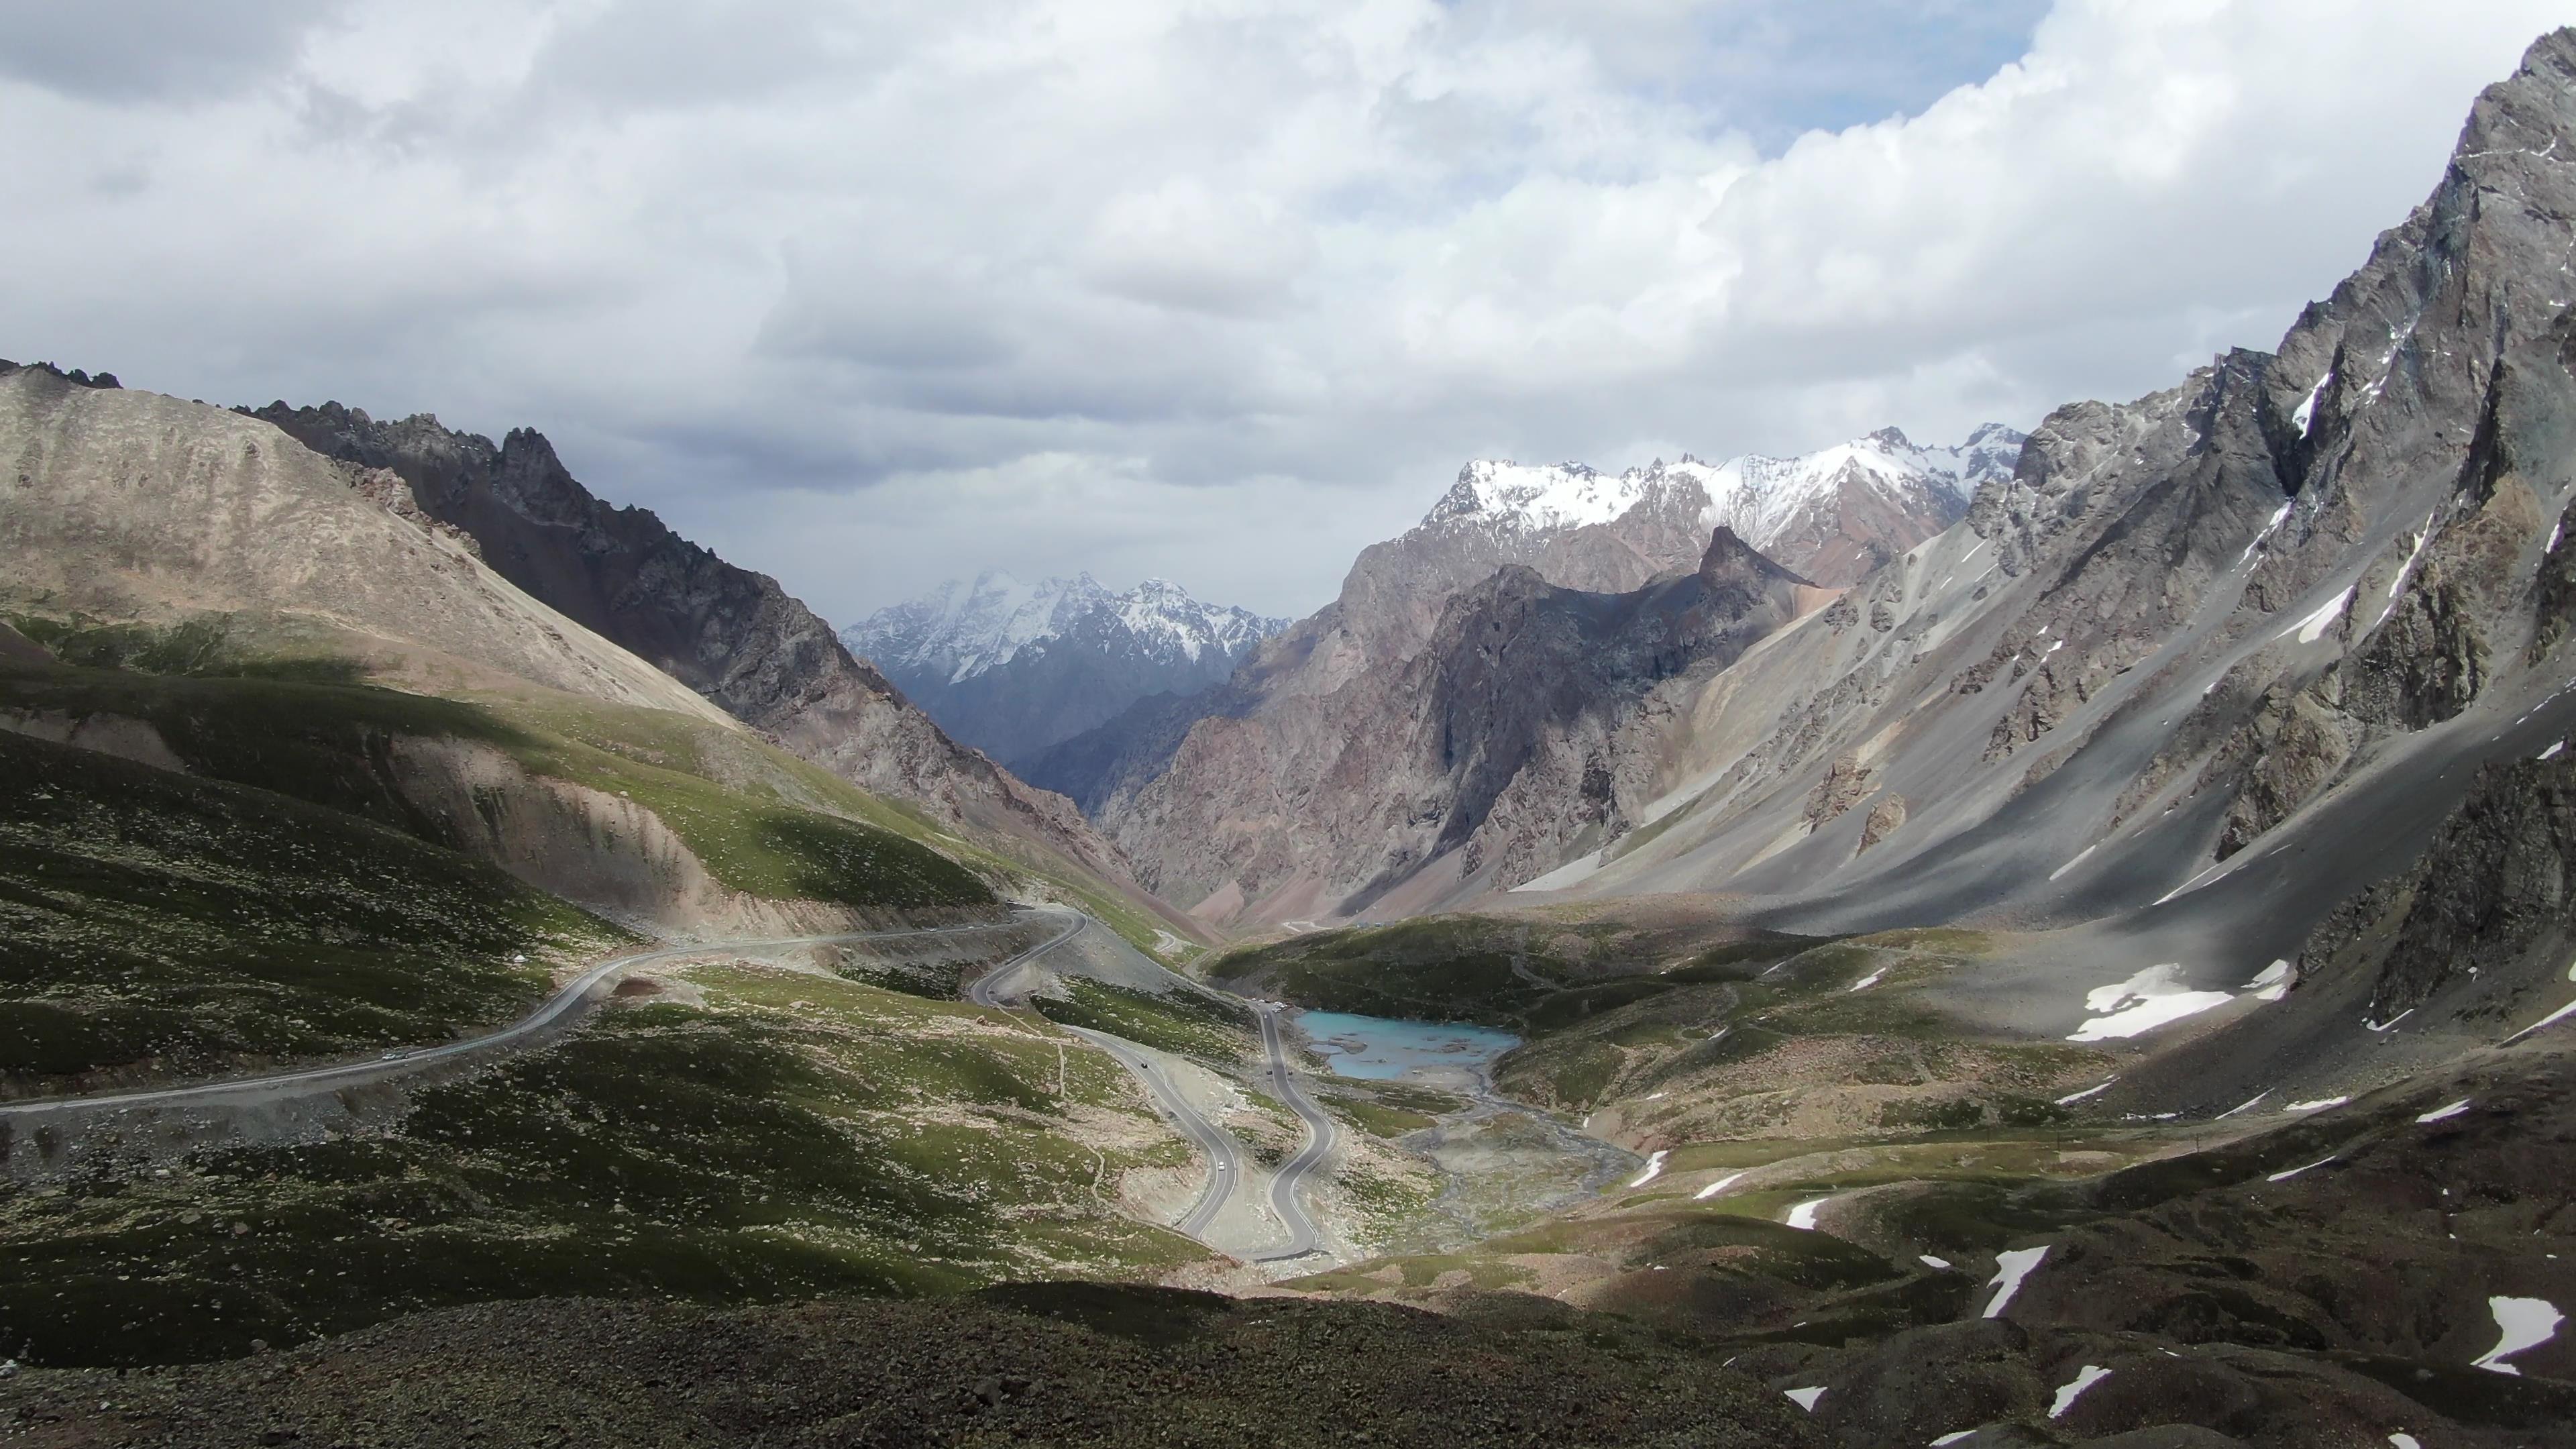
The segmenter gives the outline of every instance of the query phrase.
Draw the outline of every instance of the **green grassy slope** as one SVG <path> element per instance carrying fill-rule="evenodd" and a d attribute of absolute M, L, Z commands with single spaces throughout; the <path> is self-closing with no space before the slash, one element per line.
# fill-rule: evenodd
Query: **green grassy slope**
<path fill-rule="evenodd" d="M 623 933 L 493 869 L 371 822 L 250 787 L 205 781 L 0 731 L 0 1090 L 55 1091 L 92 1072 L 196 1075 L 244 1060 L 323 1056 L 436 1040 L 517 1015 L 541 996 L 548 962 L 606 950 Z"/>
<path fill-rule="evenodd" d="M 0 669 L 0 707 L 82 717 L 105 715 L 146 720 L 193 773 L 261 787 L 400 829 L 437 844 L 456 845 L 446 829 L 405 802 L 390 753 L 398 738 L 465 740 L 498 748 L 532 773 L 628 797 L 654 811 L 725 885 L 748 894 L 878 909 L 920 909 L 991 904 L 994 892 L 976 874 L 915 838 L 919 824 L 835 779 L 739 733 L 679 715 L 548 696 L 540 701 L 439 699 L 368 686 L 261 677 L 153 675 L 120 670 L 57 667 Z"/>
<path fill-rule="evenodd" d="M 620 706 L 537 690 L 446 699 L 375 688 L 372 701 L 298 691 L 294 686 L 361 686 L 368 668 L 331 652 L 343 642 L 310 636 L 287 623 L 215 614 L 164 626 L 49 616 L 20 606 L 5 619 L 75 669 L 0 675 L 0 709 L 28 688 L 27 674 L 50 674 L 49 705 L 145 714 L 165 731 L 193 705 L 221 714 L 208 728 L 249 744 L 200 737 L 197 745 L 222 756 L 212 773 L 295 792 L 337 790 L 322 801 L 343 808 L 383 804 L 382 791 L 351 772 L 352 746 L 400 733 L 454 736 L 500 745 L 533 772 L 628 793 L 651 804 L 728 885 L 756 894 L 793 896 L 816 885 L 810 842 L 742 811 L 755 801 L 868 826 L 914 843 L 1009 894 L 1043 894 L 1079 906 L 1140 950 L 1168 961 L 1196 952 L 1148 909 L 1077 864 L 1016 836 L 965 837 L 914 807 L 876 796 L 749 733 L 661 711 Z M 922 874 L 931 896 L 959 888 L 934 865 L 917 858 L 885 865 L 891 876 Z M 823 853 L 860 854 L 847 836 Z"/>
<path fill-rule="evenodd" d="M 936 1294 L 1008 1277 L 1134 1273 L 1198 1259 L 1197 1245 L 1119 1214 L 1107 1199 L 1124 1168 L 1184 1161 L 1188 1151 L 1159 1130 L 1116 1065 L 1095 1052 L 1068 1052 L 1007 1014 L 798 973 L 711 966 L 693 971 L 704 1006 L 650 1000 L 614 1008 L 572 1037 L 475 1079 L 421 1090 L 400 1130 L 384 1138 L 200 1152 L 166 1177 L 78 1177 L 36 1189 L 0 1183 L 0 1341 L 48 1363 L 146 1363 L 245 1352 L 254 1338 L 287 1343 L 433 1305 L 554 1294 L 769 1300 L 838 1292 Z"/>
<path fill-rule="evenodd" d="M 1304 1007 L 1377 1016 L 1468 1022 L 1534 1035 L 1565 1029 L 1600 1013 L 1690 984 L 1750 974 L 1737 968 L 1794 952 L 1814 942 L 1718 925 L 1643 926 L 1611 916 L 1556 918 L 1523 914 L 1431 916 L 1384 925 L 1315 932 L 1227 952 L 1205 965 L 1203 974 L 1274 993 Z"/>

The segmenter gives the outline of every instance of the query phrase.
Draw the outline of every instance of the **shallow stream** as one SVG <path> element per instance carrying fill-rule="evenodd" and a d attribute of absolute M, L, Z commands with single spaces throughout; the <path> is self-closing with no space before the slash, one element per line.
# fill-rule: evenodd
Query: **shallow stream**
<path fill-rule="evenodd" d="M 1437 1023 L 1300 1009 L 1288 1019 L 1335 1078 L 1437 1090 L 1463 1099 L 1463 1107 L 1401 1140 L 1402 1145 L 1430 1159 L 1449 1180 L 1424 1221 L 1380 1246 L 1381 1252 L 1439 1252 L 1455 1250 L 1587 1198 L 1630 1173 L 1642 1159 L 1617 1145 L 1590 1137 L 1562 1120 L 1501 1096 L 1494 1089 L 1493 1064 L 1521 1041 L 1511 1033 L 1459 1023 Z"/>

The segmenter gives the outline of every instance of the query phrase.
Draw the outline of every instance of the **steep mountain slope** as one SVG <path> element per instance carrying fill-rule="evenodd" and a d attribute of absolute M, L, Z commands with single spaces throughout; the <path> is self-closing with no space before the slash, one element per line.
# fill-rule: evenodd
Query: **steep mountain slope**
<path fill-rule="evenodd" d="M 647 509 L 611 507 L 574 480 L 540 433 L 515 429 L 501 443 L 448 429 L 426 415 L 386 423 L 335 403 L 299 410 L 279 402 L 250 414 L 320 453 L 400 477 L 420 512 L 472 539 L 494 569 L 537 599 L 629 648 L 729 713 L 861 788 L 918 806 L 936 818 L 1048 871 L 1074 874 L 1094 895 L 1120 901 L 1125 915 L 1151 914 L 1174 929 L 1189 929 L 1137 891 L 1124 863 L 1064 799 L 1036 789 L 951 739 L 871 666 L 852 657 L 825 623 L 766 576 L 738 568 L 674 533 Z"/>
<path fill-rule="evenodd" d="M 1449 598 L 1511 565 L 1525 566 L 1558 588 L 1621 594 L 1696 568 L 1713 530 L 1722 526 L 1789 569 L 1817 582 L 1840 584 L 1958 520 L 1976 486 L 2011 469 L 2023 435 L 1989 423 L 1959 447 L 1921 449 L 1892 429 L 1790 460 L 1748 456 L 1715 466 L 1688 457 L 1607 476 L 1580 464 L 1533 466 L 1493 461 L 1471 462 L 1415 529 L 1361 551 L 1335 601 L 1262 646 L 1226 686 L 1191 698 L 1145 698 L 1102 725 L 1021 761 L 1031 780 L 1071 796 L 1092 818 L 1111 823 L 1114 803 L 1161 776 L 1198 718 L 1255 714 L 1275 701 L 1338 691 L 1360 675 L 1407 660 L 1430 637 Z M 1132 851 L 1152 848 L 1112 825 L 1110 832 Z"/>
<path fill-rule="evenodd" d="M 1177 584 L 1153 578 L 1124 593 L 1112 593 L 1086 574 L 1029 585 L 990 571 L 969 586 L 952 581 L 925 597 L 886 609 L 842 631 L 842 642 L 856 655 L 872 662 L 956 739 L 1013 763 L 1104 722 L 1141 699 L 1158 694 L 1190 695 L 1223 681 L 1253 648 L 1291 622 L 1196 600 Z"/>
<path fill-rule="evenodd" d="M 2576 355 L 2564 266 L 2576 200 L 2576 39 L 2562 32 L 2535 45 L 2519 73 L 2481 96 L 2433 198 L 2379 240 L 2363 268 L 2299 318 L 2274 354 L 2230 352 L 2177 388 L 2128 404 L 2060 408 L 2034 433 L 2013 477 L 1982 486 L 1965 522 L 1876 573 L 1677 708 L 1659 774 L 1631 813 L 1650 824 L 1543 884 L 1598 897 L 1677 890 L 1730 892 L 1764 924 L 1832 932 L 1967 921 L 2022 931 L 1993 963 L 1921 989 L 1922 999 L 1992 1028 L 2108 1039 L 2187 1016 L 2193 1027 L 2152 1037 L 2175 1064 L 2126 1069 L 2107 1103 L 2230 1104 L 2261 1092 L 2330 1097 L 2357 1074 L 2431 1063 L 2562 1005 L 2567 952 L 2558 771 L 2576 718 L 2566 520 L 2576 502 Z"/>
<path fill-rule="evenodd" d="M 0 367 L 0 440 L 13 464 L 0 472 L 0 605 L 122 621 L 171 622 L 206 613 L 231 613 L 289 647 L 354 658 L 403 675 L 474 685 L 521 679 L 587 697 L 720 718 L 713 707 L 607 638 L 573 627 L 505 581 L 454 535 L 421 527 L 375 501 L 373 481 L 295 445 L 264 424 L 158 394 L 84 385 L 46 367 Z"/>
<path fill-rule="evenodd" d="M 1623 732 L 1664 690 L 1714 673 L 1796 613 L 1809 588 L 1721 527 L 1694 573 L 1619 595 L 1560 589 L 1529 568 L 1511 565 L 1448 599 L 1427 643 L 1409 658 L 1361 673 L 1336 691 L 1278 696 L 1253 713 L 1205 718 L 1192 727 L 1167 773 L 1117 800 L 1107 816 L 1124 837 L 1150 844 L 1155 879 L 1212 918 L 1270 919 L 1349 914 L 1420 874 L 1419 900 L 1471 894 L 1497 878 L 1516 881 L 1532 862 L 1621 829 L 1613 778 L 1641 767 L 1628 756 Z M 1436 877 L 1425 870 L 1431 861 L 1452 862 Z"/>
<path fill-rule="evenodd" d="M 0 943 L 0 1331 L 17 1357 L 127 1362 L 255 1350 L 423 1307 L 544 1292 L 710 1298 L 961 1290 L 1005 1275 L 1172 1270 L 1205 1254 L 1155 1222 L 1155 1194 L 1187 1159 L 1125 1070 L 1036 1024 L 951 999 L 959 981 L 1060 933 L 998 898 L 1030 889 L 1026 869 L 771 743 L 703 698 L 497 576 L 395 478 L 319 457 L 259 420 L 26 368 L 0 378 L 0 446 L 12 460 L 0 527 Z M 52 1100 L 114 1086 L 144 1095 Z"/>

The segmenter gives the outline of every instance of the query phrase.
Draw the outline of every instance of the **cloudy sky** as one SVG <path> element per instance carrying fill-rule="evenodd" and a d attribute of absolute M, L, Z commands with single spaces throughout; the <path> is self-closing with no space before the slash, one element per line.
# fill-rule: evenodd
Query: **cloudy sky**
<path fill-rule="evenodd" d="M 488 432 L 539 426 L 589 485 L 782 580 L 836 622 L 979 568 L 1175 579 L 1205 597 L 1297 614 L 1328 600 L 1356 548 L 1406 527 L 1475 455 L 1624 466 L 1659 455 L 1806 450 L 1889 422 L 1942 441 L 1989 417 L 2029 426 L 2057 401 L 2166 387 L 2225 344 L 2267 345 L 2431 188 L 2471 98 L 2570 6 L 2533 0 L 1840 0 L 441 0 L 0 0 L 0 264 L 0 355 L 118 371 L 129 384 L 224 402 L 336 400 Z"/>

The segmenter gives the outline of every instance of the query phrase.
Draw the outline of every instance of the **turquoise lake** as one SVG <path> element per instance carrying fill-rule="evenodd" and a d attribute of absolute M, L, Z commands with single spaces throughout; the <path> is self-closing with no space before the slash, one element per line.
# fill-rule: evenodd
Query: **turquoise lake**
<path fill-rule="evenodd" d="M 1462 1071 L 1475 1072 L 1520 1042 L 1514 1034 L 1467 1025 L 1391 1019 L 1321 1011 L 1298 1011 L 1292 1019 L 1337 1076 L 1378 1080 L 1429 1078 Z"/>

